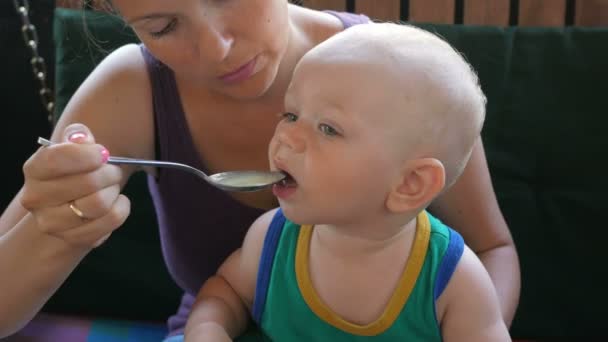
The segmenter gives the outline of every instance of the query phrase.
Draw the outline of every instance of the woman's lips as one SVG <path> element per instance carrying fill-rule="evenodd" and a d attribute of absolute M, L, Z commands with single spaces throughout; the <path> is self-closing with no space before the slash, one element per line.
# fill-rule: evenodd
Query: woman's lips
<path fill-rule="evenodd" d="M 240 82 L 245 80 L 252 76 L 255 70 L 256 63 L 257 59 L 257 55 L 247 63 L 232 71 L 219 77 L 223 82 L 231 84 Z"/>

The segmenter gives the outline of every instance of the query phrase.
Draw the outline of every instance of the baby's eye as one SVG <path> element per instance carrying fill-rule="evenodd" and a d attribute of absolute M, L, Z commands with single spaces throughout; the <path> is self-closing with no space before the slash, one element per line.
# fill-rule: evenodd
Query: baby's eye
<path fill-rule="evenodd" d="M 335 136 L 339 135 L 339 132 L 335 129 L 329 125 L 325 124 L 319 124 L 319 130 L 324 134 L 328 136 Z"/>
<path fill-rule="evenodd" d="M 289 122 L 293 122 L 297 121 L 298 117 L 294 113 L 288 112 L 287 112 L 283 114 L 283 118 L 287 121 Z"/>

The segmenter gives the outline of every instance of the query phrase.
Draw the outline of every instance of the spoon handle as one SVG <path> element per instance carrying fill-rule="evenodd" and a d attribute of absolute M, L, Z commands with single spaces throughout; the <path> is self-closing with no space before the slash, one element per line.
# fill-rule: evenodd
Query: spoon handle
<path fill-rule="evenodd" d="M 124 157 L 110 156 L 107 163 L 117 165 L 122 164 L 137 165 L 142 166 L 161 167 L 168 168 L 177 169 L 185 171 L 190 172 L 204 179 L 208 180 L 208 176 L 203 172 L 191 166 L 185 164 L 173 162 L 141 159 Z M 43 146 L 50 146 L 54 144 L 50 141 L 44 138 L 40 137 L 38 139 L 38 143 Z"/>
<path fill-rule="evenodd" d="M 110 156 L 108 160 L 108 163 L 117 165 L 122 164 L 137 165 L 142 166 L 161 167 L 168 168 L 177 169 L 190 172 L 195 174 L 201 177 L 206 179 L 208 176 L 200 170 L 186 164 L 179 163 L 166 161 L 152 160 L 122 157 L 114 157 Z"/>

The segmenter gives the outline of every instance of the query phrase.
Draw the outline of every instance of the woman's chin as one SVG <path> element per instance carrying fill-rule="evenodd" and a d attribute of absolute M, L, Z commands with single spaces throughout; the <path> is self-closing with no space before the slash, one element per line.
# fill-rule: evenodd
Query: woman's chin
<path fill-rule="evenodd" d="M 222 92 L 235 99 L 244 100 L 253 100 L 261 98 L 268 94 L 273 88 L 276 76 L 276 70 L 271 70 L 266 66 L 258 71 L 249 78 L 238 83 L 232 84 L 223 84 L 221 87 Z"/>
<path fill-rule="evenodd" d="M 240 84 L 223 85 L 216 91 L 226 96 L 236 100 L 247 101 L 252 101 L 260 98 L 266 95 L 272 84 L 272 80 L 268 80 L 254 79 L 258 75 L 254 75 L 252 79 L 244 81 Z"/>

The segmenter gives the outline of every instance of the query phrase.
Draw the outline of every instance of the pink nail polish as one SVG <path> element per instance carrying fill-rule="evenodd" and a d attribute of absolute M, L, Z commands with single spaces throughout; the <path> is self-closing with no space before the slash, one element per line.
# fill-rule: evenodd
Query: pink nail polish
<path fill-rule="evenodd" d="M 102 162 L 105 163 L 107 162 L 110 156 L 110 155 L 109 151 L 105 148 L 104 147 L 101 151 L 102 158 Z"/>
<path fill-rule="evenodd" d="M 86 139 L 87 135 L 85 133 L 79 132 L 74 132 L 76 133 L 72 133 L 69 137 L 68 140 L 76 143 L 81 142 Z"/>

